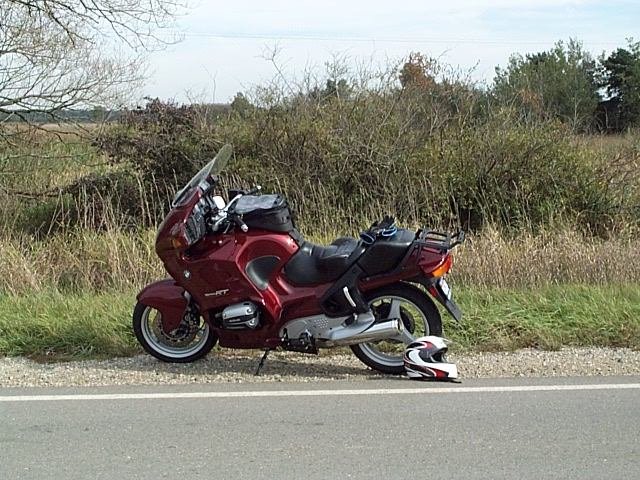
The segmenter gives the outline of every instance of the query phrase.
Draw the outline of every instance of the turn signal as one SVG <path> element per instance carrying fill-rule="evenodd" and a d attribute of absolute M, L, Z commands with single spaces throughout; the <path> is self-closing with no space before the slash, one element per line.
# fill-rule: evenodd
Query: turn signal
<path fill-rule="evenodd" d="M 451 270 L 453 263 L 453 258 L 449 253 L 445 258 L 442 264 L 432 271 L 430 275 L 435 278 L 442 277 Z"/>
<path fill-rule="evenodd" d="M 179 237 L 174 237 L 171 239 L 171 243 L 174 249 L 181 249 L 187 246 L 183 239 Z"/>

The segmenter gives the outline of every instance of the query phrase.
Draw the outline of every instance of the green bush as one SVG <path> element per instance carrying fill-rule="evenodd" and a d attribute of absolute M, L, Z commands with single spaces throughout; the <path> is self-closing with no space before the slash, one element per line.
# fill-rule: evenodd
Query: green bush
<path fill-rule="evenodd" d="M 629 203 L 626 181 L 612 182 L 611 175 L 584 159 L 592 153 L 574 142 L 571 129 L 554 118 L 523 118 L 519 106 L 503 106 L 459 75 L 446 72 L 434 62 L 415 55 L 401 69 L 363 77 L 330 78 L 316 83 L 305 80 L 297 90 L 290 84 L 257 90 L 254 95 L 238 97 L 229 110 L 212 112 L 207 106 L 178 106 L 153 100 L 145 108 L 131 112 L 99 139 L 99 146 L 113 162 L 126 165 L 140 176 L 142 188 L 163 208 L 168 197 L 226 142 L 234 144 L 235 155 L 226 182 L 236 185 L 262 184 L 267 191 L 285 192 L 296 210 L 301 228 L 310 235 L 346 228 L 354 232 L 386 213 L 394 213 L 403 224 L 479 229 L 488 223 L 512 229 L 539 227 L 561 218 L 591 232 L 602 233 L 616 224 L 638 220 L 638 203 Z M 146 225 L 159 218 L 159 214 L 141 219 Z"/>
<path fill-rule="evenodd" d="M 64 198 L 54 198 L 56 199 L 47 198 L 47 199 L 25 203 L 16 220 L 14 227 L 17 230 L 26 233 L 40 236 L 57 230 L 60 225 L 60 212 L 61 200 L 64 201 Z"/>
<path fill-rule="evenodd" d="M 223 143 L 211 135 L 210 125 L 215 121 L 215 113 L 209 109 L 196 105 L 186 105 L 180 106 L 170 103 L 164 103 L 156 99 L 148 101 L 145 108 L 129 111 L 122 116 L 116 125 L 97 138 L 95 143 L 101 151 L 107 154 L 111 162 L 118 164 L 125 164 L 141 175 L 144 182 L 161 194 L 166 194 L 179 185 L 186 183 L 201 166 L 205 159 L 213 157 Z"/>
<path fill-rule="evenodd" d="M 497 68 L 493 91 L 499 103 L 503 105 L 514 104 L 524 119 L 558 119 L 570 126 L 574 131 L 587 131 L 592 127 L 599 98 L 595 61 L 590 54 L 583 49 L 581 43 L 573 39 L 566 43 L 560 41 L 550 50 L 533 54 L 521 55 L 513 55 L 505 69 Z"/>

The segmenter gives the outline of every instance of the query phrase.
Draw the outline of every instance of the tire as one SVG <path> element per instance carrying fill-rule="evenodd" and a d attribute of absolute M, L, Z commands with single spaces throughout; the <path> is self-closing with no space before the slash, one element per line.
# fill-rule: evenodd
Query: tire
<path fill-rule="evenodd" d="M 200 333 L 202 334 L 194 345 L 190 344 L 183 348 L 179 347 L 177 343 L 170 345 L 172 336 L 161 331 L 161 323 L 156 319 L 150 320 L 150 313 L 156 310 L 138 301 L 133 312 L 133 330 L 138 341 L 147 353 L 162 361 L 172 363 L 190 363 L 205 357 L 217 343 L 217 336 L 209 324 L 201 319 L 202 325 L 195 333 L 196 337 Z M 163 339 L 155 338 L 157 333 L 164 337 Z M 155 328 L 150 324 L 155 321 Z"/>
<path fill-rule="evenodd" d="M 399 299 L 407 304 L 400 303 L 400 313 L 406 332 L 411 333 L 410 337 L 415 338 L 414 333 L 418 336 L 434 335 L 442 336 L 442 323 L 440 314 L 435 304 L 427 294 L 411 284 L 405 283 L 396 283 L 367 293 L 365 299 L 371 307 L 378 310 L 378 315 L 387 306 L 384 302 L 376 307 L 376 303 L 385 299 Z M 405 347 L 409 342 L 409 338 L 405 337 L 403 346 L 398 340 L 395 345 L 388 342 L 365 343 L 352 345 L 351 349 L 358 359 L 371 368 L 385 374 L 400 375 L 405 373 L 402 357 Z M 381 352 L 378 347 L 383 344 L 389 344 L 392 353 Z M 415 317 L 418 312 L 422 317 L 422 330 L 419 325 L 415 325 Z M 403 305 L 409 305 L 414 312 L 409 312 Z M 389 307 L 390 312 L 392 302 L 391 300 Z"/>

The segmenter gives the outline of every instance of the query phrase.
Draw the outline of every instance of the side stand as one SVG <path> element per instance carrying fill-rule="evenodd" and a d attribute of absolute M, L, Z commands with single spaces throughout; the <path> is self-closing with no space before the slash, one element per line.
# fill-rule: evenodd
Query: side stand
<path fill-rule="evenodd" d="M 266 348 L 264 353 L 262 357 L 254 374 L 254 376 L 258 376 L 260 373 L 260 371 L 264 365 L 265 362 L 269 353 L 271 350 L 270 348 Z"/>

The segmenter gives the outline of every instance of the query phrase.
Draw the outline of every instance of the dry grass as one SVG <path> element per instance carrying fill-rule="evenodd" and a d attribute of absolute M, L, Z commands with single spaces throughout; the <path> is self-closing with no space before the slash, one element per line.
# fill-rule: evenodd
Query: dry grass
<path fill-rule="evenodd" d="M 629 236 L 614 237 L 607 240 L 583 236 L 571 230 L 557 232 L 523 233 L 511 238 L 504 235 L 495 229 L 489 228 L 480 235 L 471 237 L 459 250 L 453 271 L 453 275 L 460 284 L 471 286 L 502 287 L 515 288 L 519 287 L 582 283 L 592 285 L 621 284 L 635 282 L 640 282 L 640 238 Z"/>
<path fill-rule="evenodd" d="M 510 239 L 493 228 L 472 237 L 456 253 L 452 279 L 459 285 L 474 287 L 500 287 L 515 288 L 564 284 L 608 285 L 640 282 L 640 240 L 626 238 L 602 240 L 582 236 L 570 230 L 558 233 L 522 234 Z M 35 243 L 30 237 L 2 239 L 0 261 L 0 290 L 13 295 L 22 295 L 43 291 L 116 291 L 138 289 L 148 282 L 165 275 L 153 247 L 155 232 L 150 230 L 137 233 L 128 233 L 113 230 L 100 233 L 85 231 L 55 235 Z"/>
<path fill-rule="evenodd" d="M 150 231 L 134 234 L 115 231 L 100 233 L 84 231 L 52 236 L 43 241 L 35 242 L 26 237 L 19 239 L 2 239 L 2 255 L 0 255 L 0 290 L 15 295 L 25 294 L 52 289 L 63 291 L 89 290 L 93 291 L 126 289 L 140 287 L 151 280 L 163 276 L 162 266 L 153 249 L 154 232 Z"/>

